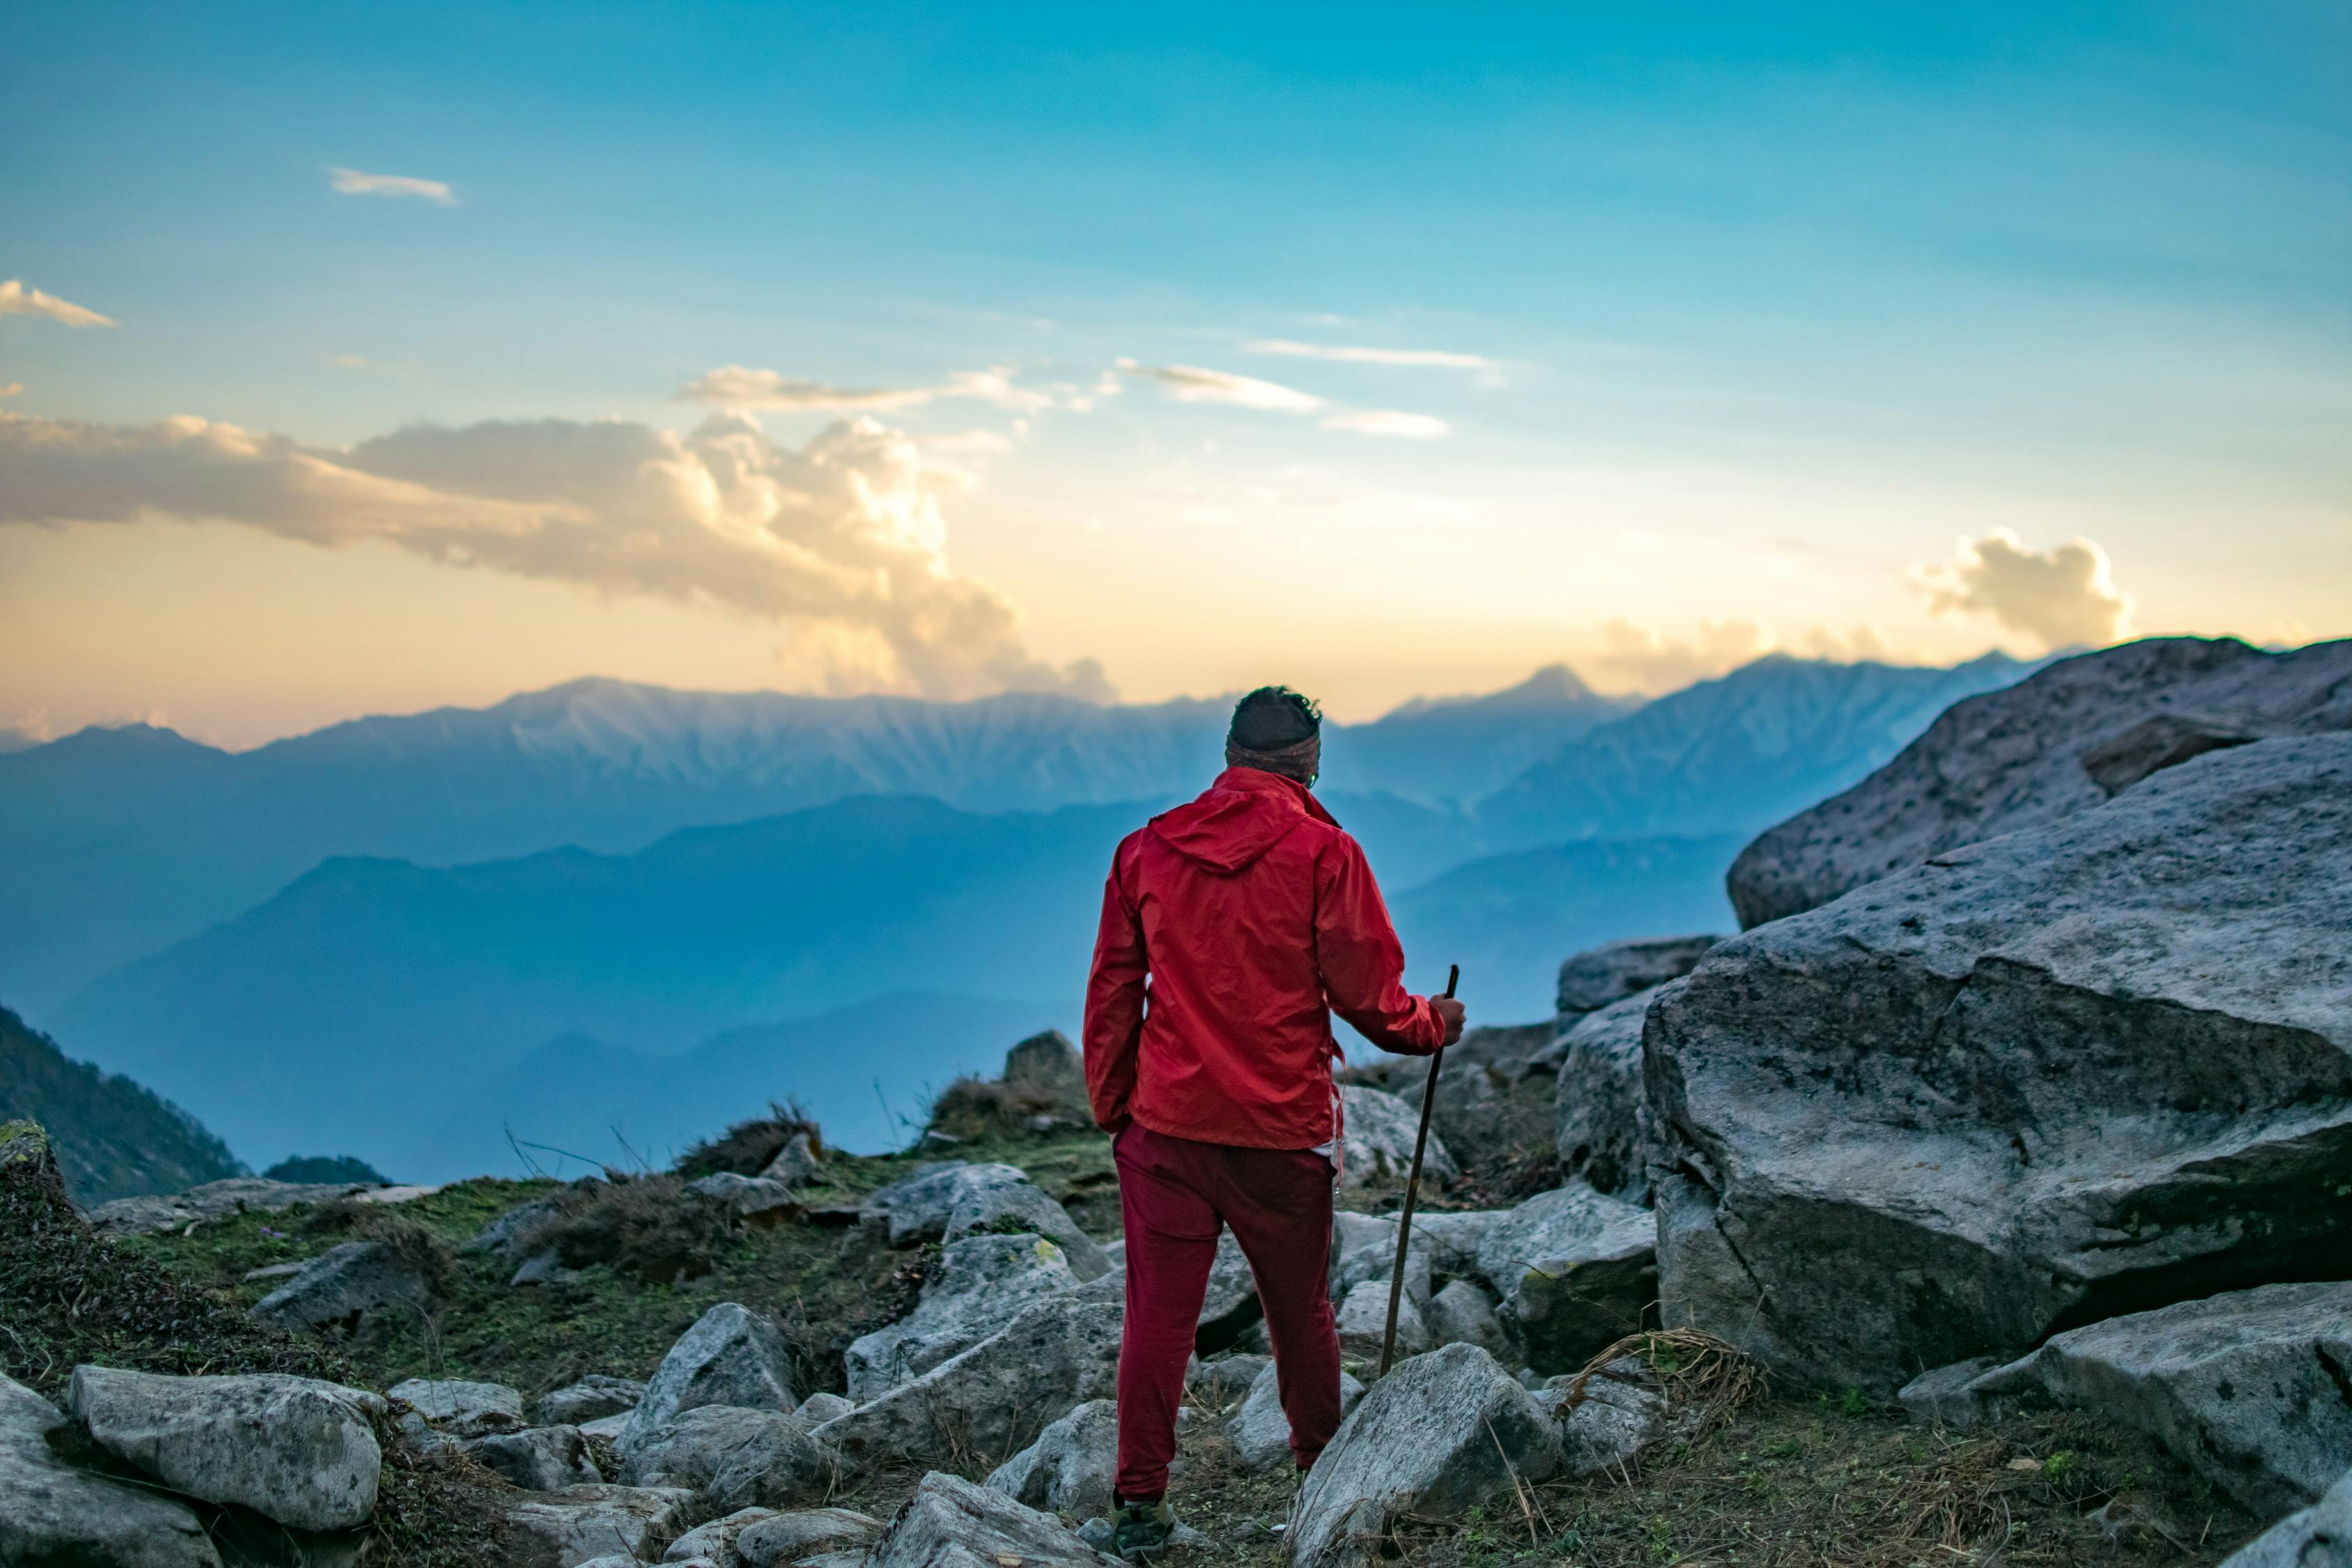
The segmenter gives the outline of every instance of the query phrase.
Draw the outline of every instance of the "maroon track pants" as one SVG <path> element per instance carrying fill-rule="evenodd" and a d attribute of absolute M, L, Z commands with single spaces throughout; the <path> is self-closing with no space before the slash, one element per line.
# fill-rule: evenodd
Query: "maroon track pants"
<path fill-rule="evenodd" d="M 1116 1489 L 1120 1498 L 1149 1500 L 1164 1496 L 1174 1452 L 1176 1416 L 1222 1224 L 1231 1227 L 1255 1275 L 1276 1365 L 1279 1394 L 1291 1428 L 1291 1448 L 1301 1470 L 1312 1465 L 1340 1423 L 1339 1350 L 1328 1293 L 1334 1173 L 1328 1159 L 1313 1152 L 1225 1146 L 1176 1138 L 1131 1123 L 1114 1142 L 1125 1227 L 1126 1304 L 1117 1394 L 1118 1430 Z"/>

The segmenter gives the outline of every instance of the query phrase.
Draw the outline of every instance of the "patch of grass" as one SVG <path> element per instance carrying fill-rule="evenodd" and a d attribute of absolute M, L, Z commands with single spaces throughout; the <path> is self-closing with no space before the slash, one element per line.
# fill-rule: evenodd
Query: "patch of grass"
<path fill-rule="evenodd" d="M 1013 1140 L 1042 1135 L 1029 1124 L 1037 1118 L 1060 1125 L 1045 1129 L 1045 1136 L 1067 1127 L 1069 1108 L 1049 1085 L 964 1076 L 950 1081 L 934 1100 L 928 1120 L 929 1130 L 964 1142 L 986 1139 Z"/>
<path fill-rule="evenodd" d="M 818 1125 L 796 1101 L 789 1100 L 782 1103 L 771 1102 L 768 1115 L 732 1124 L 721 1137 L 698 1142 L 688 1149 L 674 1164 L 675 1173 L 688 1180 L 720 1173 L 758 1175 L 768 1167 L 796 1134 L 808 1133 L 814 1151 L 822 1157 L 824 1152 Z"/>

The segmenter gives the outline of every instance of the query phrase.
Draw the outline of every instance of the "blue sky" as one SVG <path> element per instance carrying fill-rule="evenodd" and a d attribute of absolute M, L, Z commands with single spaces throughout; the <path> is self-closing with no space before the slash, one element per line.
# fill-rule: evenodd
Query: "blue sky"
<path fill-rule="evenodd" d="M 903 432 L 931 466 L 897 473 L 893 570 L 948 573 L 991 628 L 925 673 L 942 610 L 830 605 L 792 587 L 753 601 L 674 563 L 495 559 L 408 519 L 355 536 L 336 520 L 224 502 L 197 477 L 142 478 L 136 517 L 92 517 L 124 481 L 93 456 L 0 515 L 0 724 L 154 712 L 237 742 L 352 711 L 480 699 L 593 669 L 704 686 L 865 684 L 950 693 L 1099 662 L 1130 699 L 1225 689 L 1278 673 L 1319 684 L 1342 711 L 1497 684 L 1568 657 L 1602 684 L 1657 686 L 1768 646 L 1944 659 L 2054 631 L 2352 632 L 2352 13 L 2329 5 L 1901 7 L 17 6 L 0 90 L 20 142 L 0 168 L 0 273 L 118 323 L 0 314 L 0 410 L 26 420 L 141 428 L 169 415 L 346 449 L 417 422 L 618 421 L 684 433 L 714 412 L 678 392 L 722 366 L 858 391 L 937 388 L 993 370 L 1016 392 L 887 405 L 742 409 L 786 464 L 838 418 Z M 337 192 L 331 168 L 444 184 L 452 200 Z M 528 495 L 484 447 L 442 496 Z M 1270 384 L 1293 399 L 1155 376 L 1171 365 Z M 2097 581 L 2052 554 L 2079 537 L 2097 547 Z"/>

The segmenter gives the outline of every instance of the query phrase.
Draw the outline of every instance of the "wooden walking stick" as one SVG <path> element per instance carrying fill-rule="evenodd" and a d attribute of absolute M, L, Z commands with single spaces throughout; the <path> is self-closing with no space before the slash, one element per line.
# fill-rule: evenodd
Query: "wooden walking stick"
<path fill-rule="evenodd" d="M 1444 1047 L 1432 1054 L 1411 1170 L 1399 1220 L 1398 1241 L 1377 1378 L 1385 1376 L 1392 1363 L 1400 1301 L 1404 1280 L 1411 1227 L 1434 1102 L 1434 1098 Z M 1448 1000 L 1454 996 L 1459 976 L 1459 965 L 1450 965 L 1448 984 L 1444 994 Z"/>

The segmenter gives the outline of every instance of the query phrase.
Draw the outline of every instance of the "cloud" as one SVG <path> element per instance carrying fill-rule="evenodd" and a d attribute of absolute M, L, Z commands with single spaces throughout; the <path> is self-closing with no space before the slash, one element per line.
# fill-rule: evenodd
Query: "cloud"
<path fill-rule="evenodd" d="M 373 174 L 330 165 L 331 184 L 338 194 L 421 198 L 444 206 L 457 205 L 451 186 L 444 182 L 411 177 Z"/>
<path fill-rule="evenodd" d="M 0 281 L 0 315 L 19 314 L 43 318 L 73 327 L 110 327 L 118 325 L 112 319 L 37 289 L 27 288 L 19 279 Z"/>
<path fill-rule="evenodd" d="M 1380 437 L 1420 440 L 1440 439 L 1451 434 L 1451 426 L 1444 420 L 1433 416 L 1393 410 L 1360 410 L 1332 415 L 1321 421 L 1322 427 Z"/>
<path fill-rule="evenodd" d="M 1594 636 L 1595 646 L 1570 658 L 1571 665 L 1594 689 L 1612 692 L 1636 691 L 1654 696 L 1676 690 L 1700 680 L 1715 678 L 1762 656 L 1774 641 L 1769 629 L 1748 621 L 1704 622 L 1691 638 L 1674 639 L 1621 618 L 1605 623 Z"/>
<path fill-rule="evenodd" d="M 1054 405 L 1052 395 L 1014 386 L 1008 369 L 953 373 L 944 385 L 900 389 L 851 389 L 783 376 L 780 373 L 730 364 L 707 373 L 680 390 L 677 400 L 763 411 L 887 411 L 919 405 L 941 399 L 975 399 L 1021 412 L 1033 412 Z"/>
<path fill-rule="evenodd" d="M 0 383 L 0 397 L 15 396 L 24 392 L 24 384 L 19 382 Z"/>
<path fill-rule="evenodd" d="M 909 437 L 864 417 L 836 423 L 797 450 L 774 444 L 749 418 L 717 415 L 686 436 L 628 422 L 553 420 L 411 426 L 346 449 L 306 447 L 285 437 L 184 416 L 138 426 L 68 423 L 0 413 L 0 524 L 68 525 L 145 520 L 230 521 L 329 549 L 376 542 L 442 563 L 584 585 L 601 592 L 711 604 L 784 624 L 865 686 L 953 698 L 1003 689 L 1056 689 L 1102 700 L 1110 688 L 1091 660 L 1055 670 L 1024 652 L 1014 606 L 997 591 L 949 569 L 940 479 Z"/>
<path fill-rule="evenodd" d="M 364 357 L 345 353 L 330 356 L 328 363 L 334 367 L 352 369 L 367 369 L 369 363 Z"/>
<path fill-rule="evenodd" d="M 1956 562 L 1921 565 L 1913 572 L 1914 582 L 1927 595 L 1931 614 L 1990 614 L 2004 627 L 2035 637 L 2050 648 L 2075 646 L 2107 646 L 2126 635 L 2134 607 L 2132 598 L 2113 586 L 2108 557 L 2098 544 L 2080 537 L 2043 552 L 2031 550 L 2010 530 L 1995 529 L 1978 541 L 1960 540 Z"/>
<path fill-rule="evenodd" d="M 1271 382 L 1206 368 L 1184 365 L 1146 366 L 1129 358 L 1118 360 L 1118 367 L 1129 376 L 1155 381 L 1167 387 L 1171 397 L 1180 402 L 1216 404 L 1271 412 L 1310 414 L 1322 410 L 1327 403 L 1320 397 Z"/>
<path fill-rule="evenodd" d="M 1496 362 L 1478 354 L 1432 350 L 1404 350 L 1360 345 L 1320 344 L 1277 339 L 1252 341 L 1242 345 L 1249 353 L 1336 362 L 1394 366 L 1435 367 L 1490 370 L 1496 368 Z"/>

